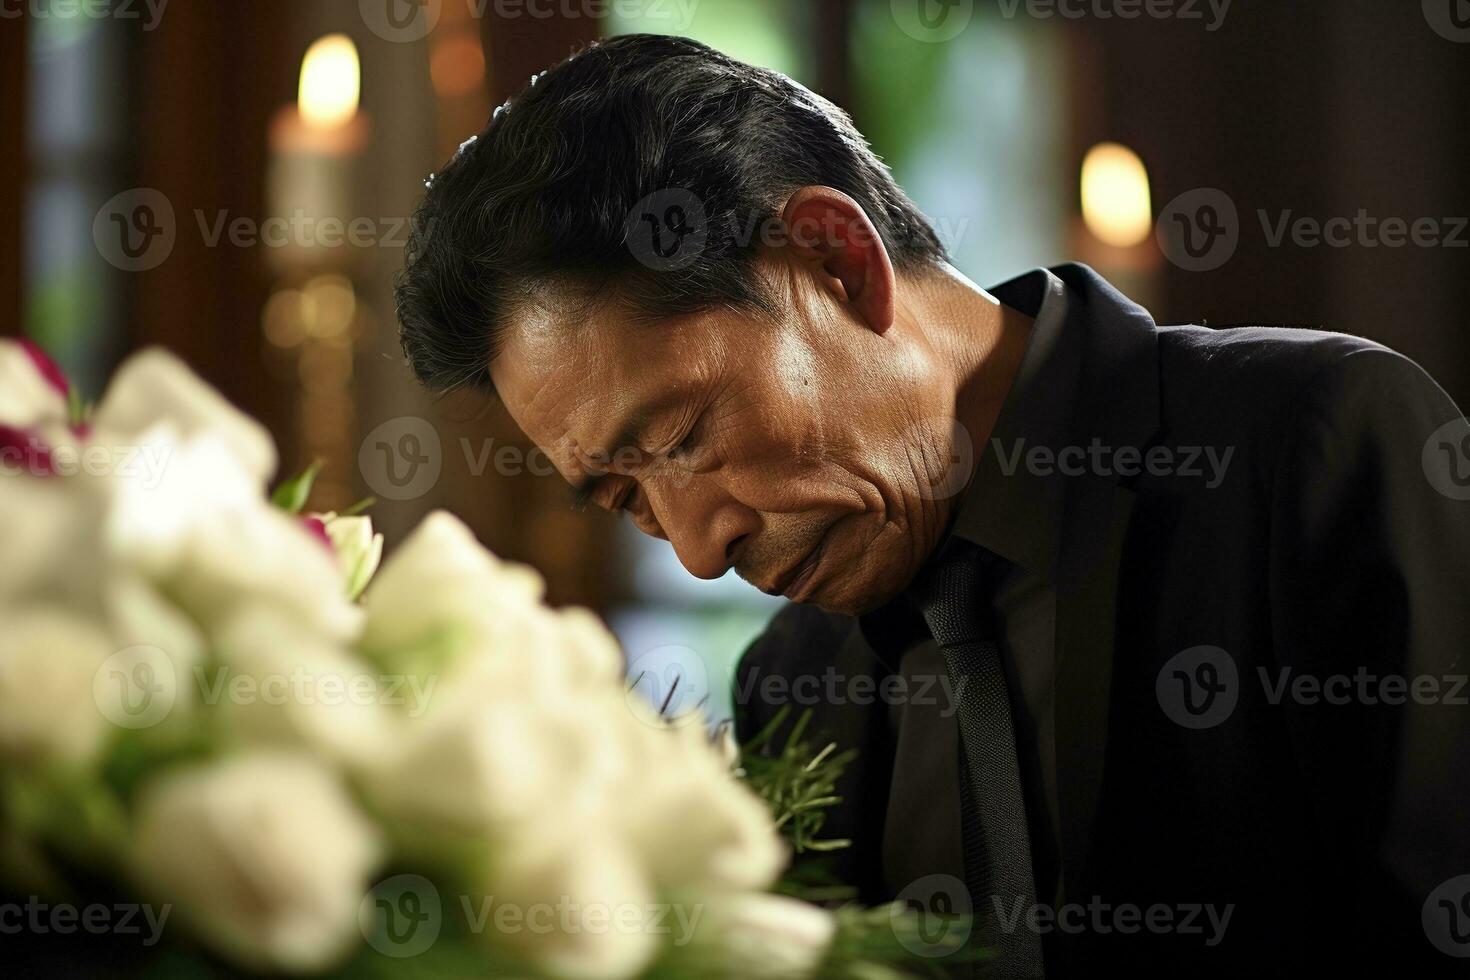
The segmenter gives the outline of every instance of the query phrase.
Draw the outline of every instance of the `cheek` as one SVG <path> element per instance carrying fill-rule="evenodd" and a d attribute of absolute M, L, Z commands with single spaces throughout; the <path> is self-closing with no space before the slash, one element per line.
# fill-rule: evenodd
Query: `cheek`
<path fill-rule="evenodd" d="M 729 415 L 725 437 L 720 441 L 719 456 L 727 490 L 744 505 L 765 513 L 826 513 L 835 517 L 868 509 L 874 494 L 840 426 L 840 419 L 827 416 L 828 408 L 812 397 L 792 397 L 788 394 L 767 404 L 750 403 L 745 410 Z"/>

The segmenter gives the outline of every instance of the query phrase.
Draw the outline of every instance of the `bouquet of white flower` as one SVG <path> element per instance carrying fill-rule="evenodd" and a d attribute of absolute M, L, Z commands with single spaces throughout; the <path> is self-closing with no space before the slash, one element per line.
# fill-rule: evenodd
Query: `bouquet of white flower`
<path fill-rule="evenodd" d="M 625 692 L 621 651 L 602 623 L 586 610 L 548 608 L 536 572 L 495 558 L 451 515 L 435 512 L 378 568 L 383 543 L 365 516 L 302 514 L 309 478 L 265 493 L 278 461 L 267 431 L 231 407 L 170 354 L 149 350 L 124 363 L 94 411 L 86 411 L 59 371 L 34 345 L 0 343 L 0 887 L 27 896 L 32 932 L 58 931 L 56 909 L 105 893 L 142 902 L 161 949 L 248 971 L 386 973 L 413 956 L 417 973 L 613 978 L 722 969 L 741 975 L 813 976 L 837 961 L 853 976 L 862 959 L 840 956 L 840 916 L 767 891 L 780 876 L 789 852 L 764 801 L 738 780 L 699 724 L 671 724 Z"/>

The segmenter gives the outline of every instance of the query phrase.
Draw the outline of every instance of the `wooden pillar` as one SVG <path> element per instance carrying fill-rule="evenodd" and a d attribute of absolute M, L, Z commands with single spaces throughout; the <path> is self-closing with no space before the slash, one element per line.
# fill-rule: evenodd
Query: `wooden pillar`
<path fill-rule="evenodd" d="M 224 9 L 208 4 L 174 4 L 152 32 L 138 33 L 131 59 L 135 89 L 132 100 L 133 184 L 156 189 L 168 198 L 174 213 L 176 239 L 171 255 L 154 269 L 132 273 L 129 347 L 160 343 L 179 355 L 241 408 L 263 421 L 281 441 L 292 432 L 290 386 L 269 378 L 263 364 L 260 316 L 269 287 L 264 246 L 244 247 L 230 243 L 228 233 L 210 241 L 220 219 L 262 221 L 267 217 L 265 195 L 266 135 L 269 118 L 276 108 L 293 100 L 300 51 L 291 50 L 290 32 L 282 30 L 294 5 L 278 0 L 254 0 Z M 291 458 L 291 446 L 283 446 L 283 458 Z"/>
<path fill-rule="evenodd" d="M 853 104 L 851 35 L 853 8 L 853 0 L 817 0 L 812 9 L 811 42 L 814 47 L 816 70 L 816 90 L 830 101 L 852 113 L 854 109 Z M 861 119 L 857 120 L 861 130 Z"/>

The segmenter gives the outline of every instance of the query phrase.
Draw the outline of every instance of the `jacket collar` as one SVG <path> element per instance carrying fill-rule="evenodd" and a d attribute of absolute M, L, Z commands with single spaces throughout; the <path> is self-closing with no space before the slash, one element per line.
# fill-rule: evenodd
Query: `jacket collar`
<path fill-rule="evenodd" d="M 998 300 L 1034 319 L 1024 354 L 1001 412 L 984 444 L 973 448 L 977 466 L 959 508 L 950 532 L 1052 581 L 1061 526 L 1066 476 L 1039 453 L 1049 453 L 1052 461 L 1069 442 L 1077 382 L 1086 329 L 1066 284 L 1049 270 L 1037 269 L 991 290 Z M 1029 465 L 1034 456 L 1041 466 Z"/>

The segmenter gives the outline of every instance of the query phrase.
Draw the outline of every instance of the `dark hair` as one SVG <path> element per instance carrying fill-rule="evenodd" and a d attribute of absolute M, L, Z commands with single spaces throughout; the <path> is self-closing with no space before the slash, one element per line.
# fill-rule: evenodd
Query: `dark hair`
<path fill-rule="evenodd" d="M 746 65 L 689 39 L 631 34 L 593 45 L 533 79 L 434 177 L 416 211 L 395 298 L 404 351 L 420 381 L 434 390 L 490 386 L 488 366 L 498 352 L 498 338 L 513 315 L 554 286 L 586 300 L 615 298 L 640 317 L 652 320 L 724 306 L 774 312 L 752 267 L 757 248 L 749 230 L 772 219 L 794 189 L 821 184 L 845 192 L 865 208 L 898 271 L 912 271 L 946 258 L 935 232 L 841 110 L 778 72 Z M 629 234 L 651 195 L 702 213 L 697 245 L 669 263 L 639 253 Z"/>

